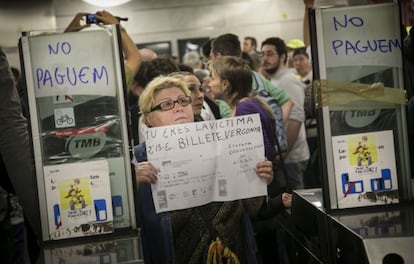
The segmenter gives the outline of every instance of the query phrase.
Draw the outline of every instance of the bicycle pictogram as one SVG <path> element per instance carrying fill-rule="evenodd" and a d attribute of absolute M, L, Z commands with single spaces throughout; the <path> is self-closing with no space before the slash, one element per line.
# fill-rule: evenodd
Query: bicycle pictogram
<path fill-rule="evenodd" d="M 63 115 L 59 118 L 56 120 L 57 125 L 60 125 L 58 126 L 65 124 L 73 124 L 74 120 L 74 119 L 70 117 L 66 114 Z"/>

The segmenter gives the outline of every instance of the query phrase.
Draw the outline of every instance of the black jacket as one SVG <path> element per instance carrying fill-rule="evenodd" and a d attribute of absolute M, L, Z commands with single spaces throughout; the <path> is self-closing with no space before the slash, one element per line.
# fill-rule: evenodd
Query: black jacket
<path fill-rule="evenodd" d="M 27 119 L 23 115 L 20 101 L 17 90 L 14 85 L 13 79 L 9 65 L 6 56 L 0 48 L 0 144 L 0 154 L 4 166 L 0 173 L 0 184 L 5 185 L 9 182 L 13 190 L 10 190 L 10 186 L 5 187 L 16 194 L 20 200 L 25 215 L 36 236 L 40 237 L 41 232 L 40 223 L 39 207 L 37 193 L 37 188 L 34 163 L 32 158 L 31 143 L 29 135 Z"/>

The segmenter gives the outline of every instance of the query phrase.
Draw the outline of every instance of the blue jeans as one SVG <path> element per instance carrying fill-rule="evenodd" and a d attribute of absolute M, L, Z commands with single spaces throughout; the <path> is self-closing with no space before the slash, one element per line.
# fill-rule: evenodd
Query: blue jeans
<path fill-rule="evenodd" d="M 286 169 L 288 174 L 286 178 L 287 182 L 287 187 L 291 190 L 299 189 L 303 189 L 304 187 L 304 182 L 303 177 L 307 167 L 308 161 L 309 160 L 304 160 L 306 161 L 302 161 L 294 163 L 286 163 Z"/>

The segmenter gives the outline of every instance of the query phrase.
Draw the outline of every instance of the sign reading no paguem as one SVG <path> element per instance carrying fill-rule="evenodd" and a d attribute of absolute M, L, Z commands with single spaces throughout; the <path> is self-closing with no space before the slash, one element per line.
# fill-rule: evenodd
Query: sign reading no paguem
<path fill-rule="evenodd" d="M 326 57 L 326 63 L 327 67 L 333 67 L 363 65 L 370 65 L 394 67 L 401 65 L 401 56 L 395 56 L 401 53 L 402 45 L 399 33 L 399 28 L 395 28 L 395 24 L 389 22 L 391 18 L 395 17 L 396 13 L 392 5 L 377 5 L 373 11 L 373 5 L 369 6 L 361 6 L 342 8 L 337 8 L 327 9 L 322 11 L 323 15 L 324 46 Z"/>
<path fill-rule="evenodd" d="M 109 37 L 108 32 L 104 30 L 90 31 L 49 35 L 41 35 L 33 38 L 30 43 L 32 66 L 32 78 L 36 97 L 41 97 L 61 95 L 96 95 L 115 96 L 115 66 L 113 60 L 111 41 L 108 41 Z"/>

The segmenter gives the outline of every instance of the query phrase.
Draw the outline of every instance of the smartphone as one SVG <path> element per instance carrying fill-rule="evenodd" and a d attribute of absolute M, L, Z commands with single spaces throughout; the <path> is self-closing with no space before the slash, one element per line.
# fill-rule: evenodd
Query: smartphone
<path fill-rule="evenodd" d="M 86 17 L 86 23 L 89 24 L 96 24 L 102 21 L 100 21 L 100 20 L 96 18 L 96 14 L 88 14 Z"/>

